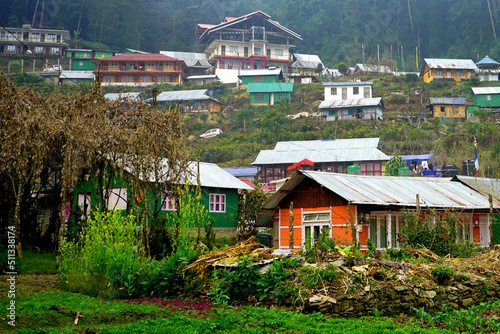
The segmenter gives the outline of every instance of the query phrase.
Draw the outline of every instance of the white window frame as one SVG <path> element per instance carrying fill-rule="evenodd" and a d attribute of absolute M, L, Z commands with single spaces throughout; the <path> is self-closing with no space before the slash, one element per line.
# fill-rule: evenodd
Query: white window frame
<path fill-rule="evenodd" d="M 337 95 L 337 88 L 335 87 L 331 87 L 330 90 L 330 95 Z"/>
<path fill-rule="evenodd" d="M 283 49 L 275 49 L 275 55 L 279 57 L 282 57 L 284 53 L 283 54 Z"/>
<path fill-rule="evenodd" d="M 486 100 L 491 101 L 492 97 L 491 99 L 491 95 L 487 95 L 486 98 Z"/>
<path fill-rule="evenodd" d="M 111 63 L 111 67 L 109 67 L 113 70 L 117 70 L 118 68 L 118 62 L 116 61 L 112 61 Z"/>
<path fill-rule="evenodd" d="M 173 68 L 173 62 L 171 61 L 166 61 L 164 64 L 164 70 L 172 70 Z"/>
<path fill-rule="evenodd" d="M 110 192 L 110 196 L 107 200 L 106 206 L 109 211 L 114 210 L 126 210 L 127 208 L 127 188 L 113 188 L 107 190 Z"/>
<path fill-rule="evenodd" d="M 90 193 L 85 192 L 83 193 L 78 193 L 77 195 L 78 205 L 80 208 L 84 216 L 89 216 L 91 212 L 91 200 Z M 85 209 L 85 205 L 87 206 Z"/>
<path fill-rule="evenodd" d="M 155 68 L 155 63 L 150 61 L 151 62 L 147 62 L 147 69 L 150 70 L 154 70 Z"/>
<path fill-rule="evenodd" d="M 215 193 L 210 193 L 209 196 L 209 212 L 221 213 L 225 213 L 226 211 L 226 196 L 225 194 Z"/>
<path fill-rule="evenodd" d="M 47 40 L 50 41 L 55 42 L 56 40 L 56 35 L 54 34 L 47 34 Z"/>
<path fill-rule="evenodd" d="M 308 228 L 310 229 L 309 234 L 310 232 L 310 238 L 311 242 L 310 246 L 314 245 L 314 228 L 317 227 L 319 228 L 319 234 L 325 226 L 329 228 L 329 237 L 332 238 L 332 216 L 330 211 L 319 211 L 317 212 L 302 212 L 302 245 L 306 248 L 306 242 L 308 238 L 306 238 L 306 232 Z M 317 219 L 307 219 L 307 217 L 315 218 Z"/>
<path fill-rule="evenodd" d="M 43 53 L 44 47 L 42 46 L 35 46 L 35 53 Z"/>
<path fill-rule="evenodd" d="M 16 50 L 16 46 L 14 45 L 7 45 L 7 51 L 10 52 L 15 52 Z"/>
<path fill-rule="evenodd" d="M 57 45 L 56 47 L 51 47 L 51 54 L 55 55 L 59 54 L 60 49 Z"/>
<path fill-rule="evenodd" d="M 171 192 L 162 192 L 161 197 L 161 210 L 166 211 L 177 211 L 177 197 Z"/>

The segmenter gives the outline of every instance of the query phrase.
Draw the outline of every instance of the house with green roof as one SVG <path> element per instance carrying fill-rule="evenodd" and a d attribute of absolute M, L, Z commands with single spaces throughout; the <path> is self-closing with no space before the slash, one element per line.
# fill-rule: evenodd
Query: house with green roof
<path fill-rule="evenodd" d="M 283 99 L 290 101 L 293 90 L 293 83 L 274 82 L 262 83 L 257 83 L 248 83 L 247 88 L 247 92 L 250 93 L 250 104 L 255 105 L 272 105 L 280 103 Z"/>

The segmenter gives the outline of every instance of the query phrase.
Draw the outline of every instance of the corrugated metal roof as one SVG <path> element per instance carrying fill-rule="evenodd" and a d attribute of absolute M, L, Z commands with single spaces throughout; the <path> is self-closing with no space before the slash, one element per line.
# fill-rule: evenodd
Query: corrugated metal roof
<path fill-rule="evenodd" d="M 291 67 L 298 68 L 304 68 L 315 69 L 319 66 L 317 65 L 321 63 L 324 69 L 324 66 L 321 60 L 318 55 L 302 54 L 301 54 L 296 53 L 292 55 L 294 56 L 296 60 L 291 66 Z"/>
<path fill-rule="evenodd" d="M 152 61 L 178 61 L 175 58 L 160 54 L 138 53 L 122 53 L 124 54 L 116 55 L 111 57 L 96 59 L 98 61 L 145 61 L 143 62 Z"/>
<path fill-rule="evenodd" d="M 391 69 L 387 66 L 383 65 L 377 65 L 367 64 L 358 63 L 355 67 L 355 72 L 357 67 L 362 72 L 368 72 L 387 73 L 392 73 Z"/>
<path fill-rule="evenodd" d="M 444 59 L 428 58 L 424 58 L 425 63 L 432 69 L 469 69 L 477 71 L 479 69 L 474 62 L 470 59 Z"/>
<path fill-rule="evenodd" d="M 123 99 L 127 99 L 131 98 L 133 99 L 137 99 L 141 100 L 142 98 L 142 94 L 139 92 L 129 92 L 127 93 L 108 93 L 104 95 L 105 98 L 111 101 L 119 100 Z"/>
<path fill-rule="evenodd" d="M 303 141 L 278 142 L 274 150 L 261 150 L 252 165 L 279 164 L 294 164 L 304 159 L 308 159 L 316 163 L 329 162 L 375 161 L 388 161 L 389 157 L 378 148 L 379 144 L 379 138 L 360 138 L 356 139 L 323 140 Z"/>
<path fill-rule="evenodd" d="M 213 74 L 215 75 L 199 75 L 189 76 L 188 75 L 187 80 L 206 79 L 218 79 L 217 75 Z"/>
<path fill-rule="evenodd" d="M 499 63 L 496 61 L 492 59 L 487 56 L 481 60 L 480 61 L 476 63 L 476 65 L 480 65 L 489 64 L 499 65 L 500 63 Z"/>
<path fill-rule="evenodd" d="M 236 189 L 246 189 L 250 190 L 253 189 L 240 180 L 230 174 L 215 164 L 211 163 L 201 162 L 199 163 L 200 177 L 200 185 L 203 187 Z M 181 184 L 185 184 L 188 180 L 190 184 L 195 185 L 197 184 L 197 178 L 198 168 L 197 162 L 191 161 L 185 171 L 184 180 Z M 168 159 L 161 159 L 160 164 L 160 170 L 158 174 L 163 176 L 157 182 L 165 182 L 169 178 Z M 148 177 L 140 176 L 140 179 L 144 181 L 146 178 L 150 182 L 156 182 L 155 176 L 153 173 Z M 125 168 L 130 172 L 131 168 Z"/>
<path fill-rule="evenodd" d="M 461 182 L 483 194 L 490 195 L 498 201 L 500 201 L 500 180 L 496 179 L 486 178 L 467 176 L 457 175 L 451 180 Z"/>
<path fill-rule="evenodd" d="M 364 82 L 358 81 L 360 82 L 325 82 L 324 81 L 323 86 L 360 86 L 369 85 L 373 85 L 373 82 L 371 81 Z"/>
<path fill-rule="evenodd" d="M 252 93 L 260 92 L 264 93 L 269 92 L 293 92 L 293 83 L 248 83 L 247 88 L 247 92 Z"/>
<path fill-rule="evenodd" d="M 420 204 L 423 208 L 428 207 L 432 208 L 476 209 L 489 209 L 490 205 L 487 197 L 458 182 L 452 182 L 446 179 L 438 178 L 402 177 L 367 176 L 307 171 L 299 171 L 272 196 L 264 205 L 263 209 L 271 209 L 276 207 L 282 198 L 292 190 L 305 178 L 309 178 L 354 204 L 381 205 L 385 206 L 389 205 L 411 207 L 416 207 L 416 195 L 420 196 Z M 500 203 L 494 200 L 494 206 L 500 209 Z"/>
<path fill-rule="evenodd" d="M 381 104 L 382 98 L 378 97 L 376 98 L 366 98 L 358 99 L 336 100 L 332 100 L 322 101 L 318 109 L 346 108 L 353 107 L 360 107 L 377 106 Z"/>
<path fill-rule="evenodd" d="M 200 162 L 200 182 L 201 186 L 206 187 L 218 188 L 241 189 L 246 189 L 251 190 L 252 188 L 245 183 L 235 177 L 215 164 L 212 163 Z M 197 184 L 197 162 L 190 162 L 189 167 L 191 174 L 189 179 L 190 183 L 194 185 Z"/>
<path fill-rule="evenodd" d="M 62 71 L 61 75 L 60 76 L 61 79 L 92 79 L 92 81 L 95 77 L 93 71 Z"/>
<path fill-rule="evenodd" d="M 281 71 L 282 72 L 281 68 L 277 68 L 275 69 L 260 69 L 244 70 L 240 70 L 239 77 L 256 76 L 268 76 L 281 75 Z"/>
<path fill-rule="evenodd" d="M 179 101 L 198 100 L 202 100 L 211 99 L 211 96 L 206 95 L 207 89 L 202 89 L 200 90 L 194 90 L 172 91 L 165 91 L 161 93 L 157 96 L 157 101 L 160 102 Z"/>
<path fill-rule="evenodd" d="M 256 176 L 258 173 L 258 167 L 254 166 L 250 166 L 252 167 L 222 167 L 222 169 L 234 176 L 236 177 L 251 176 Z"/>
<path fill-rule="evenodd" d="M 207 57 L 205 53 L 184 52 L 174 51 L 160 51 L 159 53 L 170 57 L 184 61 L 188 67 L 192 67 L 209 68 L 211 67 L 210 63 L 207 61 Z"/>
<path fill-rule="evenodd" d="M 475 95 L 492 94 L 500 94 L 500 87 L 471 87 L 472 90 Z"/>
<path fill-rule="evenodd" d="M 430 104 L 438 104 L 457 105 L 464 105 L 468 102 L 467 101 L 465 97 L 455 98 L 432 98 L 431 96 L 430 100 Z"/>

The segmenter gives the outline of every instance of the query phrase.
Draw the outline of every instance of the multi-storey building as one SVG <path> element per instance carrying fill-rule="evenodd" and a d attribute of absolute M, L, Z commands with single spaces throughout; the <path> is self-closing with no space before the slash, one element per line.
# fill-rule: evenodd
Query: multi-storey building
<path fill-rule="evenodd" d="M 70 59 L 70 63 L 69 70 L 86 71 L 93 71 L 95 68 L 94 60 L 113 56 L 118 52 L 111 50 L 105 50 L 83 49 L 67 49 L 66 55 Z"/>
<path fill-rule="evenodd" d="M 260 69 L 271 66 L 280 67 L 284 72 L 288 72 L 288 68 L 293 61 L 291 49 L 296 47 L 296 42 L 303 39 L 300 35 L 281 25 L 276 21 L 272 20 L 270 16 L 260 11 L 258 11 L 239 17 L 226 17 L 221 24 L 198 24 L 196 33 L 199 37 L 200 42 L 206 45 L 205 51 L 208 55 L 208 61 L 214 65 L 217 75 L 221 77 L 217 70 Z"/>
<path fill-rule="evenodd" d="M 34 28 L 29 24 L 25 24 L 20 28 L 6 28 L 0 27 L 0 56 L 10 56 L 35 54 L 47 56 L 60 56 L 65 54 L 65 51 L 68 47 L 68 40 L 70 40 L 70 34 L 68 30 L 44 29 L 38 29 Z"/>
<path fill-rule="evenodd" d="M 127 53 L 105 58 L 95 60 L 97 65 L 94 73 L 100 72 L 100 78 L 103 85 L 145 86 L 152 85 L 155 83 L 164 83 L 177 84 L 182 83 L 186 80 L 188 73 L 188 69 L 184 61 L 160 54 Z"/>

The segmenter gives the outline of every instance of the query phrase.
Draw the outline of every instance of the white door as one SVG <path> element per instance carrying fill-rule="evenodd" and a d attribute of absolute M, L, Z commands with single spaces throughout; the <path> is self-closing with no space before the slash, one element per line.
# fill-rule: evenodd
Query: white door
<path fill-rule="evenodd" d="M 274 93 L 270 92 L 272 93 L 269 93 L 270 97 L 270 105 L 274 105 Z"/>
<path fill-rule="evenodd" d="M 489 246 L 490 240 L 489 228 L 488 223 L 488 215 L 480 215 L 479 219 L 480 237 L 480 243 L 484 245 Z"/>

